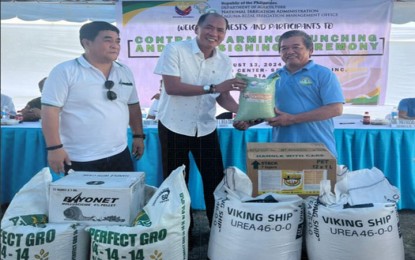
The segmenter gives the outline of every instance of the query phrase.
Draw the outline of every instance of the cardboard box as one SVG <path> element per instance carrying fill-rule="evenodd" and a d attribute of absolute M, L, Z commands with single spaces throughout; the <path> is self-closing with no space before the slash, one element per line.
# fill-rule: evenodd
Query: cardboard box
<path fill-rule="evenodd" d="M 324 179 L 330 179 L 333 189 L 336 179 L 337 163 L 336 159 L 326 147 L 324 144 L 318 143 L 247 143 L 247 167 L 248 175 L 253 184 L 253 196 L 255 196 L 269 192 L 284 194 L 296 194 L 305 197 L 311 195 L 319 195 L 320 187 L 320 181 Z"/>
<path fill-rule="evenodd" d="M 79 171 L 68 175 L 50 184 L 49 219 L 49 223 L 59 223 L 78 222 L 85 223 L 89 225 L 130 225 L 136 216 L 144 206 L 144 198 L 145 176 L 144 172 L 83 172 Z"/>

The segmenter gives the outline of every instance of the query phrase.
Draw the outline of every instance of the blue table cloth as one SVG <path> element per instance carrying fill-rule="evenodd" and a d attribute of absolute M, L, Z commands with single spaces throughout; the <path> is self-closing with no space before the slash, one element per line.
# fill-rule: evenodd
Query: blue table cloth
<path fill-rule="evenodd" d="M 415 128 L 391 128 L 387 126 L 380 126 L 342 125 L 337 124 L 335 131 L 336 143 L 338 154 L 338 164 L 345 165 L 351 170 L 376 167 L 381 170 L 392 184 L 401 190 L 401 199 L 398 204 L 399 209 L 415 209 Z M 2 204 L 10 202 L 19 189 L 47 164 L 47 154 L 45 150 L 45 144 L 39 123 L 25 123 L 14 126 L 1 126 L 1 196 L 0 200 Z M 218 132 L 225 167 L 236 166 L 246 173 L 246 146 L 248 142 L 269 142 L 271 138 L 271 129 L 267 127 L 252 128 L 246 131 L 239 131 L 230 126 L 220 125 Z M 150 126 L 143 129 L 146 135 L 145 144 L 145 152 L 142 158 L 136 162 L 136 170 L 146 172 L 146 184 L 158 187 L 163 182 L 160 149 L 157 128 Z M 192 200 L 192 208 L 197 209 L 204 209 L 203 186 L 199 173 L 193 160 L 190 166 L 189 190 Z"/>
<path fill-rule="evenodd" d="M 335 129 L 336 147 L 338 153 L 338 164 L 346 165 L 351 170 L 356 170 L 375 167 L 381 170 L 392 185 L 398 187 L 401 193 L 401 198 L 398 204 L 400 209 L 415 209 L 415 129 Z"/>

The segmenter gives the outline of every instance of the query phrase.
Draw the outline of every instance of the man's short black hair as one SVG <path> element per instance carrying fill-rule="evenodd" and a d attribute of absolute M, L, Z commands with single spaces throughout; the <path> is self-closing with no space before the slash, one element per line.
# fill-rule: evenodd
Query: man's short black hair
<path fill-rule="evenodd" d="M 227 19 L 223 16 L 217 13 L 213 12 L 209 12 L 207 13 L 206 13 L 200 16 L 197 23 L 197 26 L 201 26 L 208 16 L 210 16 L 219 17 L 224 19 L 226 24 L 226 29 L 230 28 L 229 27 L 229 24 Z"/>
<path fill-rule="evenodd" d="M 80 40 L 82 47 L 82 41 L 83 39 L 87 39 L 91 41 L 93 41 L 99 33 L 100 31 L 104 31 L 107 30 L 113 31 L 119 34 L 119 29 L 115 26 L 107 22 L 101 21 L 94 21 L 83 25 L 80 29 Z"/>
<path fill-rule="evenodd" d="M 313 47 L 313 42 L 311 36 L 306 33 L 306 32 L 299 30 L 291 30 L 284 33 L 280 36 L 278 44 L 279 44 L 279 52 L 282 40 L 287 39 L 293 37 L 298 37 L 296 36 L 302 37 L 304 45 L 305 45 L 308 50 L 312 49 Z"/>

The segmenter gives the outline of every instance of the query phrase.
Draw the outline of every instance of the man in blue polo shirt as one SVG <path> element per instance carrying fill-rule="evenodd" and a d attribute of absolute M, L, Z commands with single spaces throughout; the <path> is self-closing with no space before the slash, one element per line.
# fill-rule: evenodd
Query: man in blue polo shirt
<path fill-rule="evenodd" d="M 267 120 L 269 125 L 273 126 L 272 139 L 273 142 L 289 143 L 323 143 L 330 150 L 333 155 L 337 157 L 336 145 L 335 145 L 333 117 L 341 115 L 343 111 L 344 98 L 340 84 L 336 76 L 330 69 L 315 63 L 310 58 L 313 52 L 313 43 L 311 37 L 303 31 L 293 30 L 283 33 L 279 40 L 279 51 L 282 59 L 285 63 L 285 66 L 269 76 L 268 78 L 274 78 L 277 74 L 279 78 L 276 83 L 275 100 L 275 108 L 276 116 Z M 234 127 L 240 130 L 245 130 L 258 122 L 244 122 L 240 121 L 234 123 Z"/>
<path fill-rule="evenodd" d="M 334 128 L 333 117 L 341 115 L 343 111 L 344 98 L 340 84 L 335 74 L 329 69 L 315 63 L 310 58 L 313 52 L 313 45 L 311 37 L 303 31 L 294 30 L 283 33 L 279 40 L 279 51 L 286 66 L 269 76 L 272 77 L 277 73 L 280 77 L 276 84 L 276 104 L 275 109 L 277 116 L 268 120 L 269 125 L 273 126 L 272 142 L 302 142 L 307 143 L 316 142 L 325 144 L 332 154 L 337 157 L 334 134 Z"/>

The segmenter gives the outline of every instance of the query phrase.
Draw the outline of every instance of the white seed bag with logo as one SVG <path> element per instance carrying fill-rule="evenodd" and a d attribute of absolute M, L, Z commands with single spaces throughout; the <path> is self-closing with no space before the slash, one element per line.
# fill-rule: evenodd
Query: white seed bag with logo
<path fill-rule="evenodd" d="M 313 196 L 307 198 L 305 202 L 306 206 L 306 243 L 308 259 L 313 260 L 330 260 L 334 259 L 339 260 L 365 260 L 369 259 L 384 260 L 404 260 L 404 255 L 403 241 L 399 226 L 399 221 L 398 214 L 395 203 L 371 203 L 352 206 L 348 204 L 327 206 L 319 203 L 317 197 Z"/>
<path fill-rule="evenodd" d="M 143 209 L 136 218 L 132 227 L 120 226 L 92 226 L 85 229 L 89 232 L 91 239 L 91 259 L 165 259 L 184 260 L 188 258 L 188 231 L 190 224 L 190 196 L 184 178 L 184 166 L 181 166 L 171 173 L 169 177 L 165 180 L 155 192 Z M 145 193 L 151 192 L 146 188 Z"/>
<path fill-rule="evenodd" d="M 297 260 L 301 258 L 304 219 L 303 200 L 298 195 L 286 195 L 271 193 L 263 194 L 255 198 L 251 197 L 252 191 L 252 184 L 247 175 L 234 166 L 226 169 L 225 176 L 214 192 L 216 204 L 209 242 L 208 255 L 211 260 L 246 260 L 259 259 Z"/>
<path fill-rule="evenodd" d="M 274 109 L 275 105 L 275 83 L 278 79 L 278 75 L 270 79 L 264 79 L 253 77 L 249 77 L 241 73 L 237 73 L 236 78 L 242 79 L 247 83 L 247 87 L 240 93 L 239 100 L 239 106 L 238 111 L 236 115 L 235 120 L 242 121 L 247 121 L 261 119 L 266 119 L 270 118 L 275 117 L 275 113 Z"/>
<path fill-rule="evenodd" d="M 52 179 L 49 168 L 44 168 L 31 179 L 28 183 L 24 185 L 14 197 L 3 217 L 1 225 L 1 234 L 0 259 L 70 259 L 74 260 L 83 259 L 87 259 L 89 248 L 89 238 L 85 230 L 85 226 L 77 224 L 60 224 L 48 223 L 48 196 L 49 185 Z"/>

